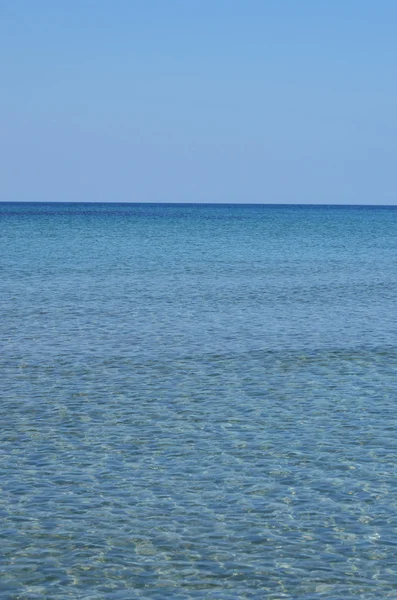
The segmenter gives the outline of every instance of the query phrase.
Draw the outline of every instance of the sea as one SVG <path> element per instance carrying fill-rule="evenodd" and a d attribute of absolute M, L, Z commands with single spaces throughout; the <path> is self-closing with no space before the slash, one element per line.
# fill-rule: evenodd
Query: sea
<path fill-rule="evenodd" d="M 0 598 L 6 600 L 62 599 L 105 600 L 154 599 L 265 600 L 377 599 L 397 597 L 397 207 L 346 206 L 45 203 L 1 203 L 0 218 Z"/>

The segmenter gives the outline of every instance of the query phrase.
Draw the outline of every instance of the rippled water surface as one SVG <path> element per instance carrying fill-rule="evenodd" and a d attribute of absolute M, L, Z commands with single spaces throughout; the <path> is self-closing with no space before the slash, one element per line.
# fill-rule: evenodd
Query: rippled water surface
<path fill-rule="evenodd" d="M 397 210 L 392 208 L 75 204 L 1 204 L 0 209 L 0 396 L 0 597 L 7 599 L 238 599 L 397 598 L 397 318 Z"/>

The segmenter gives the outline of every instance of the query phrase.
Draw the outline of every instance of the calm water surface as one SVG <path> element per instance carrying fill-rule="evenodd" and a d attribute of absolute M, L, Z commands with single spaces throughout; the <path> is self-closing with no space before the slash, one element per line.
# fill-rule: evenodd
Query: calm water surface
<path fill-rule="evenodd" d="M 77 204 L 1 204 L 0 209 L 0 395 L 0 597 L 7 599 L 257 599 L 282 600 L 397 598 L 397 210 L 392 208 Z"/>

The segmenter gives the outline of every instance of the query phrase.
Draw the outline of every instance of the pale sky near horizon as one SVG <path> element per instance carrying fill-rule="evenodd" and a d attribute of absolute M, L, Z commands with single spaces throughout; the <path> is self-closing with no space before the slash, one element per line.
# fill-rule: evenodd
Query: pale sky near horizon
<path fill-rule="evenodd" d="M 86 201 L 397 204 L 397 35 L 397 1 L 385 0 L 145 0 L 0 0 L 0 201 Z"/>

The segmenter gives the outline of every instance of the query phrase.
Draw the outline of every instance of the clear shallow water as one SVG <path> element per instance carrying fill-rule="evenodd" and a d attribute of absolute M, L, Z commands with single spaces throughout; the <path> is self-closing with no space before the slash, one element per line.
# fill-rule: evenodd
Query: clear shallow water
<path fill-rule="evenodd" d="M 1 204 L 0 209 L 1 362 L 0 445 L 0 598 L 151 598 L 283 598 L 397 598 L 397 375 L 397 327 L 395 315 L 397 296 L 397 209 L 385 208 L 141 205 Z"/>

